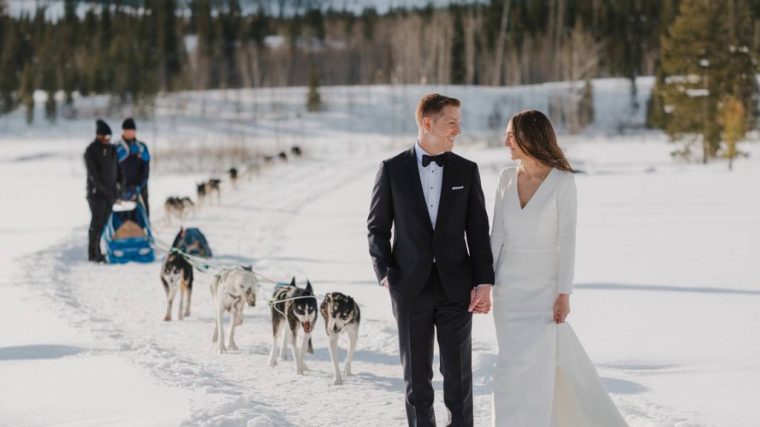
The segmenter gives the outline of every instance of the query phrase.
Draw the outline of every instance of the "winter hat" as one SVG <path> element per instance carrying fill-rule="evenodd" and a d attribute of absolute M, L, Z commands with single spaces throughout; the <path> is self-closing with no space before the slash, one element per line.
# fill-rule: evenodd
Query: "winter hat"
<path fill-rule="evenodd" d="M 135 122 L 132 117 L 125 119 L 122 125 L 122 129 L 125 130 L 136 130 L 136 127 Z"/>
<path fill-rule="evenodd" d="M 99 118 L 96 122 L 96 135 L 112 135 L 112 133 L 110 128 L 108 124 L 104 121 L 100 119 Z"/>

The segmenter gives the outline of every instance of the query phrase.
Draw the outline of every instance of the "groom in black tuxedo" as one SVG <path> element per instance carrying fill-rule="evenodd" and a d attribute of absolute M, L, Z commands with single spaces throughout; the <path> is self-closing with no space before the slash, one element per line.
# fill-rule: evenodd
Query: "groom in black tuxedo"
<path fill-rule="evenodd" d="M 406 386 L 406 410 L 409 426 L 435 426 L 434 393 L 432 385 L 434 338 L 437 334 L 440 357 L 440 370 L 444 378 L 444 401 L 449 413 L 449 426 L 473 426 L 473 414 L 471 351 L 472 312 L 488 313 L 491 303 L 491 285 L 494 281 L 493 263 L 489 240 L 489 225 L 477 164 L 451 152 L 454 140 L 460 133 L 460 102 L 456 99 L 437 94 L 428 94 L 422 98 L 417 108 L 418 140 L 414 147 L 382 162 L 376 177 L 368 220 L 368 237 L 370 251 L 378 281 L 390 291 L 394 314 L 398 326 L 400 355 Z"/>

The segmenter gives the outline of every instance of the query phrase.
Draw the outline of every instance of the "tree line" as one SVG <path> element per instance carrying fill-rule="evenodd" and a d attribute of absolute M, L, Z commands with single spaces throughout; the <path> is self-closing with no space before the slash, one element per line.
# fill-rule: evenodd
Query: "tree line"
<path fill-rule="evenodd" d="M 45 110 L 51 120 L 71 102 L 73 94 L 108 94 L 113 104 L 149 105 L 156 94 L 170 91 L 305 85 L 320 85 L 395 84 L 461 84 L 501 86 L 557 81 L 580 81 L 569 108 L 579 129 L 594 116 L 588 105 L 593 95 L 589 81 L 598 77 L 625 77 L 631 81 L 631 102 L 635 104 L 636 76 L 657 75 L 656 84 L 647 110 L 649 126 L 663 128 L 675 138 L 698 135 L 704 140 L 703 158 L 717 157 L 730 110 L 743 112 L 739 129 L 754 127 L 757 110 L 756 56 L 760 46 L 760 0 L 495 0 L 439 7 L 395 8 L 381 14 L 369 7 L 358 13 L 321 6 L 319 1 L 279 0 L 242 2 L 237 0 L 201 0 L 63 1 L 63 15 L 54 19 L 46 19 L 44 6 L 31 13 L 9 16 L 4 0 L 0 0 L 0 114 L 25 105 L 31 121 L 35 89 L 48 93 Z M 56 105 L 55 93 L 63 93 L 63 106 Z"/>
<path fill-rule="evenodd" d="M 290 15 L 272 15 L 263 7 L 244 15 L 239 1 L 194 0 L 180 4 L 175 0 L 107 1 L 84 3 L 74 0 L 65 0 L 63 17 L 46 21 L 44 8 L 19 16 L 10 16 L 0 0 L 0 80 L 0 109 L 6 111 L 28 101 L 31 90 L 74 92 L 117 95 L 121 100 L 133 100 L 171 90 L 307 85 L 313 66 L 321 84 L 451 84 L 510 85 L 609 76 L 634 76 L 653 73 L 662 25 L 671 19 L 670 1 L 618 0 L 494 0 L 489 3 L 457 4 L 444 8 L 392 9 L 382 15 L 370 8 L 358 13 L 313 7 L 314 2 L 298 2 Z"/>

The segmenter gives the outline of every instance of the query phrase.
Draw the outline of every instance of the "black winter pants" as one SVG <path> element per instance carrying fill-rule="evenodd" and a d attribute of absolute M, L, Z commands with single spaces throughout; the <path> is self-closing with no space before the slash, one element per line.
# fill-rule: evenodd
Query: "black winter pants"
<path fill-rule="evenodd" d="M 104 257 L 101 252 L 100 245 L 101 236 L 104 229 L 112 208 L 112 203 L 107 198 L 97 195 L 92 195 L 87 198 L 91 214 L 91 219 L 88 234 L 88 261 L 103 261 Z"/>

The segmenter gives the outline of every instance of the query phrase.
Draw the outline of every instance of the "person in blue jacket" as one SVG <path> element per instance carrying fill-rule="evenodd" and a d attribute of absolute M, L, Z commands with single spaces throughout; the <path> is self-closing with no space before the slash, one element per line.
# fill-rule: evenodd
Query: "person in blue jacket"
<path fill-rule="evenodd" d="M 122 195 L 122 199 L 136 199 L 139 194 L 142 197 L 147 215 L 150 216 L 148 189 L 148 185 L 150 165 L 150 154 L 146 144 L 136 139 L 136 125 L 133 118 L 127 118 L 122 125 L 122 139 L 116 143 L 119 165 L 125 180 L 125 189 Z"/>

